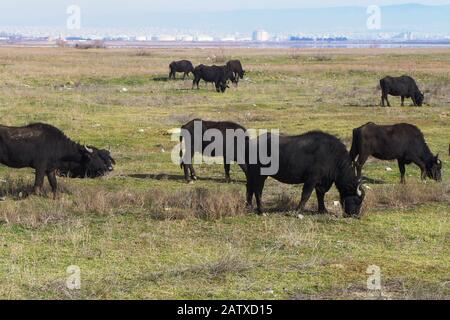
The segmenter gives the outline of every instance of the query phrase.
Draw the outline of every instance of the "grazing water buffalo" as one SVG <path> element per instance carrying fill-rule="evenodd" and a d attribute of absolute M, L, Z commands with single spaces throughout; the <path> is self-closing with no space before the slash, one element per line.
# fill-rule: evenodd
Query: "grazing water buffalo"
<path fill-rule="evenodd" d="M 192 164 L 192 159 L 196 151 L 197 152 L 204 154 L 206 148 L 215 141 L 205 141 L 204 136 L 206 131 L 212 129 L 219 130 L 223 138 L 223 144 L 220 150 L 211 154 L 211 156 L 224 158 L 225 177 L 227 182 L 231 182 L 230 173 L 230 165 L 231 161 L 236 161 L 244 172 L 246 172 L 245 157 L 245 139 L 244 142 L 241 146 L 234 136 L 232 142 L 227 135 L 227 130 L 232 133 L 238 135 L 245 135 L 247 129 L 237 123 L 229 122 L 222 122 L 206 121 L 199 119 L 194 119 L 181 127 L 180 145 L 185 140 L 186 153 L 183 157 L 183 151 L 180 149 L 181 167 L 184 171 L 185 178 L 187 182 L 191 182 L 193 180 L 198 180 Z M 226 147 L 233 147 L 233 156 L 230 154 L 231 150 Z M 194 140 L 199 141 L 197 149 Z M 242 162 L 237 158 L 242 155 Z"/>
<path fill-rule="evenodd" d="M 365 194 L 361 184 L 355 175 L 349 154 L 344 144 L 337 138 L 329 134 L 318 131 L 314 131 L 298 136 L 279 136 L 279 171 L 271 177 L 283 183 L 290 184 L 304 184 L 301 199 L 298 210 L 303 210 L 313 191 L 316 191 L 319 213 L 327 213 L 324 201 L 325 195 L 335 183 L 340 195 L 340 202 L 347 216 L 355 216 L 359 215 Z M 247 205 L 252 206 L 253 195 L 255 195 L 257 206 L 257 211 L 260 215 L 262 211 L 261 197 L 265 182 L 268 176 L 262 174 L 261 170 L 264 166 L 258 160 L 258 164 L 247 164 Z M 258 147 L 265 138 L 269 141 L 273 138 L 274 134 L 265 134 L 258 138 Z M 266 142 L 269 147 L 271 142 Z"/>
<path fill-rule="evenodd" d="M 40 123 L 36 123 L 23 127 L 12 127 L 0 126 L 0 163 L 13 168 L 24 168 L 29 167 L 35 169 L 35 179 L 34 190 L 36 194 L 40 194 L 44 181 L 46 175 L 55 198 L 57 190 L 56 170 L 67 167 L 67 163 L 74 163 L 83 168 L 90 162 L 93 152 L 93 150 L 85 146 L 75 143 L 68 138 L 58 129 L 52 126 Z"/>
<path fill-rule="evenodd" d="M 170 68 L 169 79 L 176 79 L 176 74 L 177 72 L 184 73 L 183 77 L 183 81 L 188 75 L 189 77 L 189 73 L 194 73 L 194 67 L 192 63 L 190 61 L 186 60 L 182 60 L 180 61 L 173 61 L 169 66 Z"/>
<path fill-rule="evenodd" d="M 382 92 L 382 100 L 381 104 L 384 108 L 386 100 L 388 106 L 391 106 L 388 99 L 388 95 L 397 96 L 401 96 L 401 106 L 404 106 L 404 98 L 411 98 L 413 102 L 414 106 L 422 106 L 424 98 L 423 93 L 419 89 L 414 79 L 408 76 L 394 77 L 389 76 L 380 80 L 380 84 Z"/>
<path fill-rule="evenodd" d="M 195 79 L 194 79 L 192 88 L 193 90 L 196 85 L 199 90 L 199 84 L 200 80 L 204 80 L 206 82 L 214 82 L 217 92 L 225 92 L 228 87 L 229 89 L 228 83 L 227 85 L 228 80 L 235 81 L 235 78 L 232 71 L 226 66 L 206 66 L 202 64 L 198 66 L 194 69 L 194 73 Z"/>
<path fill-rule="evenodd" d="M 237 87 L 239 80 L 239 79 L 243 79 L 245 74 L 245 70 L 244 70 L 240 61 L 238 60 L 229 60 L 226 65 L 233 73 L 235 79 L 234 83 L 235 83 Z"/>
<path fill-rule="evenodd" d="M 62 177 L 77 178 L 96 178 L 101 177 L 114 170 L 115 161 L 112 157 L 109 151 L 104 149 L 100 150 L 92 146 L 88 146 L 88 148 L 93 150 L 90 161 L 85 165 L 81 165 L 75 162 L 71 162 L 65 163 L 65 167 L 57 169 L 57 175 Z"/>
<path fill-rule="evenodd" d="M 406 123 L 391 125 L 377 125 L 374 123 L 368 123 L 363 126 L 353 130 L 353 140 L 350 155 L 357 171 L 357 175 L 361 177 L 362 168 L 370 155 L 381 160 L 392 160 L 397 159 L 401 175 L 401 183 L 405 183 L 405 165 L 415 163 L 421 170 L 421 177 L 423 180 L 428 177 L 437 181 L 441 181 L 441 172 L 442 164 L 438 157 L 433 155 L 425 141 L 423 134 L 416 126 Z"/>

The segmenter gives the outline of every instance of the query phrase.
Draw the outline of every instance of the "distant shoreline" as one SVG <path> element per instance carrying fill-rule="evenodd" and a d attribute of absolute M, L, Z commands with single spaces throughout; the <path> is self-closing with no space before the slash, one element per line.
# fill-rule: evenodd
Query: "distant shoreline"
<path fill-rule="evenodd" d="M 108 48 L 178 48 L 270 48 L 278 48 L 282 49 L 297 48 L 337 48 L 425 48 L 429 48 L 450 47 L 450 40 L 422 41 L 423 40 L 409 41 L 396 41 L 349 40 L 345 41 L 303 41 L 267 42 L 218 42 L 214 41 L 208 42 L 161 41 L 104 41 L 104 45 Z M 14 42 L 4 41 L 0 41 L 0 47 L 59 47 L 55 42 L 36 40 L 27 40 Z M 67 47 L 74 46 L 78 42 L 68 42 Z"/>

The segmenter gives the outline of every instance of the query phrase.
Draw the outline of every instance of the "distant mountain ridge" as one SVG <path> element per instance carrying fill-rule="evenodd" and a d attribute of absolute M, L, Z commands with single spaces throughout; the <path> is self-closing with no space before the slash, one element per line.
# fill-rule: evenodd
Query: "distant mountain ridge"
<path fill-rule="evenodd" d="M 366 7 L 351 6 L 349 7 L 315 8 L 283 10 L 254 10 L 219 12 L 203 13 L 173 13 L 135 12 L 131 9 L 121 11 L 119 8 L 109 8 L 108 12 L 103 12 L 84 10 L 82 17 L 82 25 L 86 27 L 120 27 L 129 28 L 156 27 L 168 29 L 185 29 L 234 33 L 235 32 L 250 32 L 256 29 L 265 29 L 271 33 L 290 32 L 327 32 L 331 33 L 348 32 L 367 32 L 366 23 L 368 16 Z M 381 6 L 381 17 L 382 27 L 380 32 L 401 32 L 405 31 L 439 33 L 450 34 L 450 5 L 431 6 L 416 4 Z M 0 11 L 0 25 L 19 25 L 25 21 L 28 26 L 50 25 L 55 26 L 65 26 L 65 16 L 54 12 L 59 12 L 60 8 L 51 11 L 35 12 L 31 18 L 18 17 Z"/>

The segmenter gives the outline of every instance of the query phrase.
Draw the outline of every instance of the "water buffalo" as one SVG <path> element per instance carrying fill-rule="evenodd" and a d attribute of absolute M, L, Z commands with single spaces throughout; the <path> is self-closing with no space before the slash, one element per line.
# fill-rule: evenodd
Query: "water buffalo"
<path fill-rule="evenodd" d="M 389 108 L 391 106 L 388 99 L 388 95 L 397 96 L 401 96 L 401 106 L 404 106 L 404 98 L 411 98 L 413 102 L 414 106 L 422 106 L 424 98 L 423 93 L 419 89 L 414 79 L 408 76 L 394 77 L 389 76 L 380 80 L 380 85 L 382 92 L 382 99 L 381 104 L 383 108 L 385 105 L 385 100 Z"/>
<path fill-rule="evenodd" d="M 204 80 L 206 82 L 214 82 L 215 86 L 217 92 L 225 92 L 227 88 L 229 88 L 228 84 L 228 80 L 235 81 L 235 78 L 232 71 L 226 66 L 206 66 L 202 64 L 198 66 L 194 69 L 194 79 L 192 88 L 193 90 L 196 85 L 199 90 L 199 84 L 200 80 Z"/>
<path fill-rule="evenodd" d="M 405 165 L 415 163 L 421 170 L 421 179 L 428 177 L 437 181 L 441 181 L 441 172 L 442 164 L 437 155 L 433 155 L 425 141 L 423 134 L 416 126 L 410 124 L 404 123 L 392 125 L 378 125 L 371 122 L 353 130 L 353 139 L 350 154 L 352 160 L 357 171 L 357 175 L 361 177 L 362 168 L 370 155 L 381 160 L 397 160 L 401 175 L 401 183 L 405 183 Z"/>
<path fill-rule="evenodd" d="M 207 130 L 214 129 L 221 132 L 223 139 L 223 144 L 220 150 L 210 155 L 212 156 L 219 157 L 223 157 L 224 159 L 225 178 L 227 182 L 231 182 L 230 173 L 230 163 L 233 161 L 237 162 L 243 171 L 246 172 L 245 159 L 245 139 L 243 145 L 239 145 L 237 138 L 233 138 L 232 142 L 227 136 L 227 130 L 234 134 L 245 134 L 247 129 L 237 123 L 229 122 L 222 122 L 206 121 L 199 119 L 194 119 L 181 127 L 180 145 L 185 140 L 186 153 L 183 157 L 183 151 L 180 149 L 181 167 L 184 171 L 185 178 L 187 182 L 191 182 L 193 180 L 198 180 L 192 164 L 192 158 L 196 151 L 203 154 L 206 148 L 214 142 L 212 141 L 204 141 L 204 135 Z M 226 146 L 231 146 L 235 149 L 232 152 L 234 156 L 230 155 L 231 151 Z M 199 139 L 199 143 L 196 150 L 194 140 Z M 242 155 L 242 161 L 238 160 L 238 155 Z M 195 130 L 197 124 L 198 131 Z"/>
<path fill-rule="evenodd" d="M 194 67 L 192 63 L 190 61 L 186 60 L 183 60 L 179 61 L 174 61 L 169 65 L 170 71 L 169 75 L 169 79 L 176 79 L 176 74 L 177 72 L 184 73 L 183 77 L 183 81 L 188 75 L 189 77 L 189 73 L 194 73 Z"/>
<path fill-rule="evenodd" d="M 239 80 L 239 79 L 243 79 L 245 74 L 245 70 L 244 70 L 240 61 L 238 60 L 229 60 L 226 65 L 233 73 L 235 79 L 234 83 L 235 83 L 237 87 Z"/>
<path fill-rule="evenodd" d="M 348 151 L 343 143 L 336 137 L 320 131 L 313 131 L 297 136 L 279 136 L 279 168 L 277 173 L 269 176 L 283 183 L 290 184 L 304 184 L 301 199 L 297 210 L 303 210 L 313 191 L 316 191 L 318 202 L 318 213 L 327 213 L 324 201 L 324 197 L 334 183 L 339 191 L 341 204 L 347 216 L 355 216 L 359 215 L 365 194 L 362 186 L 355 174 Z M 261 201 L 264 185 L 268 176 L 263 174 L 261 169 L 265 167 L 258 159 L 256 164 L 247 163 L 247 206 L 252 206 L 253 195 L 255 195 L 258 215 L 263 212 Z M 274 137 L 272 133 L 261 135 L 256 142 L 259 147 L 263 141 L 269 148 L 269 153 L 273 152 L 270 141 Z M 247 154 L 246 163 L 250 161 Z"/>
<path fill-rule="evenodd" d="M 54 197 L 56 197 L 57 188 L 56 171 L 61 168 L 65 168 L 68 163 L 75 163 L 84 169 L 91 160 L 94 151 L 86 146 L 73 142 L 68 138 L 58 129 L 50 125 L 41 123 L 37 123 L 22 127 L 14 127 L 0 126 L 0 163 L 13 168 L 24 168 L 29 167 L 35 169 L 35 177 L 34 192 L 39 195 L 43 186 L 45 175 L 48 178 Z"/>
<path fill-rule="evenodd" d="M 93 150 L 90 161 L 85 165 L 81 165 L 75 162 L 69 162 L 65 163 L 65 167 L 57 169 L 57 175 L 62 177 L 77 178 L 83 179 L 86 178 L 96 178 L 101 177 L 114 170 L 115 161 L 112 157 L 109 151 L 104 149 L 100 150 L 92 146 L 88 146 L 88 148 Z"/>

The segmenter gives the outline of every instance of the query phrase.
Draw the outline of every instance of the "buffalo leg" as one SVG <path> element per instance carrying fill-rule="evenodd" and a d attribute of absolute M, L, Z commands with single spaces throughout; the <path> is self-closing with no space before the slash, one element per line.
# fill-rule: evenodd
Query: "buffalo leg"
<path fill-rule="evenodd" d="M 255 191 L 255 195 L 257 207 L 257 212 L 260 216 L 263 212 L 262 203 L 262 194 L 266 178 L 264 177 L 260 177 L 262 178 L 258 179 L 256 184 Z"/>
<path fill-rule="evenodd" d="M 404 96 L 401 96 L 401 106 L 404 106 L 404 102 L 405 98 Z"/>
<path fill-rule="evenodd" d="M 189 165 L 190 175 L 192 180 L 196 180 L 199 178 L 197 178 L 195 170 L 192 164 Z"/>
<path fill-rule="evenodd" d="M 246 193 L 246 206 L 251 209 L 253 208 L 253 200 L 254 190 L 252 180 L 251 182 L 248 178 L 246 188 L 247 188 Z"/>
<path fill-rule="evenodd" d="M 388 94 L 387 96 L 386 94 L 385 99 L 387 103 L 387 106 L 390 107 L 391 107 L 390 103 L 388 99 Z"/>
<path fill-rule="evenodd" d="M 325 204 L 324 200 L 326 192 L 328 192 L 331 187 L 331 185 L 325 187 L 320 185 L 318 186 L 316 186 L 315 191 L 316 189 L 316 194 L 318 202 L 318 212 L 319 214 L 323 214 L 328 212 L 325 206 Z"/>
<path fill-rule="evenodd" d="M 304 211 L 307 202 L 311 196 L 312 193 L 316 185 L 314 181 L 310 180 L 304 184 L 302 192 L 301 199 L 299 206 L 297 207 L 297 211 Z"/>
<path fill-rule="evenodd" d="M 47 172 L 47 177 L 52 190 L 54 200 L 55 198 L 56 200 L 57 188 L 57 181 L 55 173 L 55 171 L 50 171 L 52 172 Z"/>
<path fill-rule="evenodd" d="M 197 77 L 195 77 L 193 81 L 192 88 L 193 90 L 195 87 L 195 85 L 197 85 L 197 89 L 199 89 L 198 82 L 200 81 L 197 81 Z"/>
<path fill-rule="evenodd" d="M 357 173 L 357 177 L 360 178 L 362 175 L 362 169 L 364 165 L 368 158 L 367 156 L 364 156 L 360 154 L 356 162 L 355 163 Z"/>
<path fill-rule="evenodd" d="M 401 183 L 404 184 L 405 182 L 405 173 L 406 171 L 405 164 L 402 160 L 398 160 L 398 164 L 401 176 Z"/>
<path fill-rule="evenodd" d="M 225 161 L 224 163 L 225 177 L 226 182 L 229 183 L 231 182 L 230 171 L 231 165 Z"/>
<path fill-rule="evenodd" d="M 45 171 L 43 170 L 36 169 L 35 176 L 34 193 L 37 195 L 41 195 L 41 192 L 43 187 L 45 175 Z"/>
<path fill-rule="evenodd" d="M 422 160 L 418 159 L 415 159 L 411 161 L 414 163 L 420 168 L 421 172 L 421 180 L 425 180 L 426 178 L 426 168 L 425 164 Z"/>
<path fill-rule="evenodd" d="M 183 163 L 182 165 L 183 167 L 185 180 L 188 182 L 191 182 L 191 180 L 189 172 L 189 167 L 188 165 Z"/>

